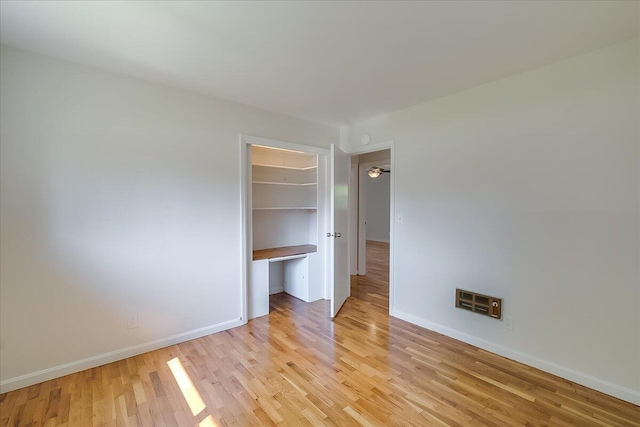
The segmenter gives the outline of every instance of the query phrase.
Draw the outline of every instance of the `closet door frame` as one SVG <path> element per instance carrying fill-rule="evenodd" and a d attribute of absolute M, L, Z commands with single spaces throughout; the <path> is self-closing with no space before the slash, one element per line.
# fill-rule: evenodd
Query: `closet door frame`
<path fill-rule="evenodd" d="M 326 167 L 329 153 L 329 149 L 264 138 L 250 135 L 240 134 L 240 175 L 241 197 L 241 245 L 242 249 L 241 282 L 241 319 L 243 324 L 248 322 L 248 292 L 250 269 L 253 258 L 253 240 L 252 231 L 253 227 L 252 184 L 252 163 L 250 145 L 257 145 L 267 147 L 293 150 L 318 155 L 318 184 L 317 188 L 318 194 L 318 201 L 323 200 L 322 208 L 318 206 L 317 216 L 318 222 L 322 214 L 324 227 L 326 228 L 328 219 L 328 199 L 327 182 L 328 176 Z M 325 273 L 323 282 L 325 299 L 327 294 L 327 265 L 326 244 L 321 246 L 325 249 L 321 251 L 320 240 L 325 231 L 318 228 L 318 252 L 322 255 Z M 324 167 L 320 166 L 321 161 Z"/>

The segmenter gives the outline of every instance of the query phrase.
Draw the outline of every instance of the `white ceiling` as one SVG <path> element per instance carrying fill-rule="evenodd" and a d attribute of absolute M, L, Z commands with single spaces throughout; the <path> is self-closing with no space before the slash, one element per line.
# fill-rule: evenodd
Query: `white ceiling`
<path fill-rule="evenodd" d="M 640 33 L 640 1 L 584 1 L 356 2 L 209 2 L 199 1 L 161 2 L 1 1 L 0 6 L 0 38 L 4 44 L 188 89 L 290 115 L 338 126 L 413 105 L 636 36 Z"/>

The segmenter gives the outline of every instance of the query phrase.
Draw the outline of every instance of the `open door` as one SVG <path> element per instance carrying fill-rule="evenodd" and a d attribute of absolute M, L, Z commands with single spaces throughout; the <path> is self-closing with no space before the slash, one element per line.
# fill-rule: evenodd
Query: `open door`
<path fill-rule="evenodd" d="M 334 318 L 350 294 L 350 285 L 348 239 L 348 186 L 350 162 L 349 157 L 332 143 L 330 153 L 330 173 L 331 181 L 330 190 L 331 194 L 330 203 L 330 227 L 327 236 L 330 240 L 329 244 L 330 256 L 330 267 L 329 278 L 332 283 L 331 317 Z"/>

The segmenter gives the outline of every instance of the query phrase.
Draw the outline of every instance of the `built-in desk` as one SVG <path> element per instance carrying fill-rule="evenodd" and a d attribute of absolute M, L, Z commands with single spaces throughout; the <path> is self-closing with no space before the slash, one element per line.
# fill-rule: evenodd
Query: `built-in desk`
<path fill-rule="evenodd" d="M 248 315 L 249 319 L 269 314 L 269 294 L 283 291 L 306 302 L 315 299 L 310 291 L 309 270 L 309 256 L 315 256 L 318 247 L 314 245 L 300 245 L 257 250 L 253 251 L 253 259 L 251 267 L 248 294 Z"/>
<path fill-rule="evenodd" d="M 266 259 L 270 259 L 283 258 L 317 252 L 317 246 L 313 245 L 301 245 L 297 246 L 290 246 L 256 250 L 253 251 L 253 260 L 256 261 Z"/>

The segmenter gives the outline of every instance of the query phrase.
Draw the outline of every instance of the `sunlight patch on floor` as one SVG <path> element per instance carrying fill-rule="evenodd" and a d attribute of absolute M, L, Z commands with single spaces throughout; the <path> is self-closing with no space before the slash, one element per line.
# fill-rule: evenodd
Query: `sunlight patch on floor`
<path fill-rule="evenodd" d="M 199 427 L 218 427 L 218 426 L 214 421 L 211 415 L 209 415 L 209 416 L 199 423 Z"/>
<path fill-rule="evenodd" d="M 167 363 L 186 401 L 190 408 L 193 415 L 196 416 L 206 408 L 205 404 L 179 359 L 176 357 L 167 362 Z"/>

